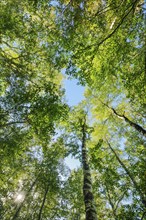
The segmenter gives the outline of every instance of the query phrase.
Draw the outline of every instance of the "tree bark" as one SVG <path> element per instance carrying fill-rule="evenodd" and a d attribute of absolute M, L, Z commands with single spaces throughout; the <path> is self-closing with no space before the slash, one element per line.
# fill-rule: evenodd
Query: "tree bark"
<path fill-rule="evenodd" d="M 129 119 L 123 114 L 123 115 L 118 114 L 114 108 L 112 108 L 112 109 L 115 114 L 116 115 L 122 118 L 127 122 L 130 123 L 128 124 L 137 130 L 137 131 L 141 133 L 145 136 L 146 136 L 146 130 L 144 128 L 137 124 L 133 122 Z"/>
<path fill-rule="evenodd" d="M 96 211 L 94 204 L 94 199 L 92 191 L 92 186 L 91 177 L 90 168 L 89 168 L 87 152 L 86 145 L 86 131 L 85 126 L 86 128 L 85 122 L 82 126 L 82 157 L 83 175 L 83 190 L 84 202 L 85 206 L 86 220 L 97 220 L 97 216 Z"/>

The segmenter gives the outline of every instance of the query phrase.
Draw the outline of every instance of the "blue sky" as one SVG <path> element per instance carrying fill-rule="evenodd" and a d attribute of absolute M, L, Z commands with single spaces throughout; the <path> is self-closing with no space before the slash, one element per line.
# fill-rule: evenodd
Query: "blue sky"
<path fill-rule="evenodd" d="M 64 81 L 64 87 L 66 91 L 66 99 L 67 103 L 71 106 L 77 105 L 84 97 L 83 95 L 84 91 L 84 87 L 80 85 L 77 85 L 77 82 L 79 82 L 75 79 L 67 79 L 67 77 Z"/>
<path fill-rule="evenodd" d="M 77 82 L 79 82 L 75 79 L 67 79 L 67 77 L 64 81 L 64 87 L 66 91 L 65 94 L 67 103 L 71 106 L 72 106 L 76 105 L 84 99 L 83 92 L 84 94 L 84 87 L 80 85 L 77 85 Z M 80 166 L 80 164 L 79 160 L 75 159 L 70 156 L 69 156 L 65 159 L 65 163 L 69 166 L 70 169 L 74 169 Z"/>

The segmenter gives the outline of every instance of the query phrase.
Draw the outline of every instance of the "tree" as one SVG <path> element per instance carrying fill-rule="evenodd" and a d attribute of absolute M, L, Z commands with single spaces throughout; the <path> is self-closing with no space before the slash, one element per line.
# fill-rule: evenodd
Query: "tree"
<path fill-rule="evenodd" d="M 48 176 L 45 184 L 46 175 L 50 175 L 51 164 L 47 162 L 40 163 L 40 160 L 46 160 L 46 156 L 42 153 L 56 132 L 57 125 L 67 113 L 67 106 L 63 101 L 63 96 L 64 92 L 61 86 L 62 75 L 59 72 L 59 66 L 55 68 L 56 62 L 57 44 L 52 45 L 52 37 L 57 39 L 58 37 L 54 22 L 53 7 L 49 6 L 47 1 L 40 5 L 37 5 L 37 11 L 34 6 L 30 1 L 13 1 L 1 2 L 2 9 L 1 13 L 2 17 L 1 24 L 2 33 L 1 38 L 1 73 L 1 92 L 0 107 L 1 123 L 0 127 L 1 137 L 1 171 L 2 175 L 1 186 L 1 196 L 3 205 L 2 218 L 5 219 L 19 218 L 38 218 L 38 214 L 36 210 L 40 210 L 40 216 L 45 215 L 42 212 L 40 204 L 36 205 L 35 196 L 39 201 L 43 201 L 44 190 L 48 185 Z M 52 199 L 52 203 L 47 210 L 56 205 L 57 201 L 55 197 L 58 192 L 59 160 L 62 156 L 60 151 L 59 158 L 53 160 L 52 167 L 54 169 L 50 182 L 54 188 L 50 188 Z M 21 201 L 17 201 L 17 197 L 23 197 L 23 190 L 25 193 L 25 198 L 20 205 Z M 36 184 L 32 187 L 38 174 L 38 170 L 42 171 Z M 53 212 L 49 212 L 51 217 Z M 44 201 L 42 207 L 46 204 Z M 46 195 L 44 200 L 49 196 Z"/>
<path fill-rule="evenodd" d="M 77 77 L 80 81 L 80 83 L 87 84 L 91 87 L 99 91 L 104 91 L 106 86 L 106 94 L 112 93 L 113 89 L 119 91 L 126 90 L 127 96 L 134 102 L 138 102 L 143 105 L 145 102 L 144 98 L 145 82 L 144 72 L 145 68 L 144 54 L 145 48 L 144 37 L 144 14 L 143 1 L 135 0 L 137 1 L 117 1 L 113 3 L 113 1 L 99 1 L 95 2 L 91 1 L 86 2 L 80 1 L 76 4 L 72 2 L 65 7 L 65 1 L 61 1 L 60 13 L 62 14 L 62 18 L 60 26 L 62 27 L 64 44 L 67 51 L 70 51 L 66 72 L 70 75 Z M 78 9 L 81 13 L 76 16 Z M 70 44 L 67 42 L 73 42 Z M 82 28 L 80 28 L 82 24 Z"/>
<path fill-rule="evenodd" d="M 60 0 L 56 1 L 36 0 L 9 1 L 2 0 L 0 4 L 1 8 L 1 32 L 0 41 L 1 45 L 0 54 L 1 58 L 0 113 L 0 135 L 1 147 L 0 152 L 1 156 L 0 165 L 1 176 L 0 181 L 0 207 L 1 211 L 0 216 L 3 220 L 10 219 L 79 219 L 103 219 L 107 220 L 136 219 L 144 219 L 146 202 L 145 169 L 146 165 L 145 136 L 145 43 L 144 36 L 145 32 L 144 13 L 145 5 L 142 0 L 102 1 L 72 1 Z M 79 82 L 86 87 L 84 102 L 72 110 L 64 101 L 65 92 L 62 86 L 63 72 Z M 64 160 L 69 154 L 81 161 L 81 168 L 70 172 L 64 164 Z"/>

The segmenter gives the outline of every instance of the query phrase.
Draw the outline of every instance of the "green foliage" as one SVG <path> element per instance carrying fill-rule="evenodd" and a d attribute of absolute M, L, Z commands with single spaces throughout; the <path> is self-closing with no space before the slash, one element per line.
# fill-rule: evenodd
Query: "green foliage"
<path fill-rule="evenodd" d="M 23 1 L 1 0 L 0 5 L 0 13 L 1 17 L 0 24 L 1 33 L 0 38 L 0 62 L 1 66 L 0 89 L 0 194 L 0 216 L 1 220 L 14 219 L 39 219 L 39 215 L 44 219 L 70 219 L 80 220 L 85 219 L 85 215 L 82 189 L 83 173 L 81 169 L 69 171 L 64 162 L 64 158 L 69 155 L 82 161 L 81 151 L 82 131 L 82 125 L 86 123 L 86 142 L 91 170 L 94 196 L 98 219 L 112 220 L 144 219 L 146 203 L 146 155 L 144 135 L 131 124 L 138 125 L 145 130 L 145 42 L 144 38 L 145 32 L 145 16 L 144 9 L 145 5 L 142 0 L 133 0 L 84 1 L 80 0 L 76 1 L 60 0 L 56 1 L 36 0 L 32 1 L 28 0 Z M 69 76 L 78 79 L 78 83 L 85 85 L 85 100 L 73 108 L 69 108 L 64 101 L 65 92 L 62 86 L 63 77 L 61 72 L 65 69 Z"/>

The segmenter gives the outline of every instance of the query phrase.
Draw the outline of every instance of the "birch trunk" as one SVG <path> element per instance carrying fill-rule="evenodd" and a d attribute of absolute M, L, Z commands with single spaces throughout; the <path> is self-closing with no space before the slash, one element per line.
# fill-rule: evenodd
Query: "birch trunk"
<path fill-rule="evenodd" d="M 91 175 L 89 166 L 88 161 L 88 157 L 86 147 L 86 137 L 85 122 L 82 126 L 82 157 L 83 175 L 83 190 L 84 202 L 85 206 L 86 220 L 97 220 L 97 216 L 96 211 L 94 204 L 94 199 L 92 189 Z"/>

